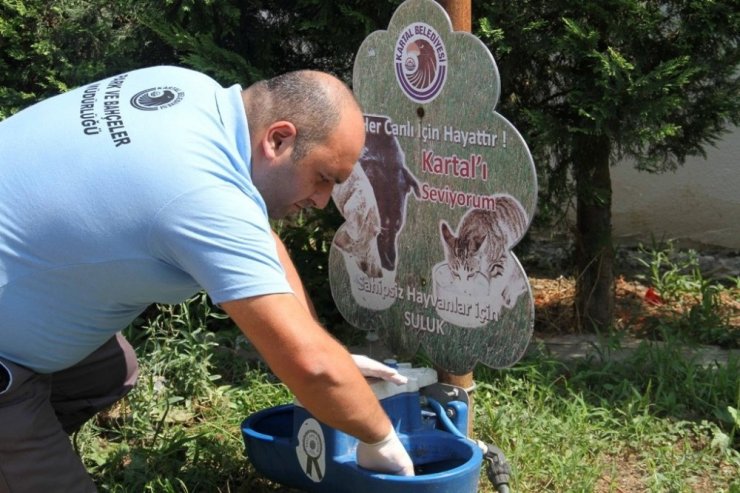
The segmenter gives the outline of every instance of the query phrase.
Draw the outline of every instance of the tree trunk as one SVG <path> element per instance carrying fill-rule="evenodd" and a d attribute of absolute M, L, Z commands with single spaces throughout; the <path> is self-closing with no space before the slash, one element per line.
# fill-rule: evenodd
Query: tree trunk
<path fill-rule="evenodd" d="M 613 325 L 615 296 L 614 283 L 614 253 L 611 228 L 611 210 L 612 194 L 609 163 L 610 143 L 608 138 L 601 136 L 578 135 L 574 143 L 573 159 L 576 183 L 576 205 L 577 221 L 575 261 L 577 269 L 575 306 L 578 326 L 580 331 L 608 330 Z"/>

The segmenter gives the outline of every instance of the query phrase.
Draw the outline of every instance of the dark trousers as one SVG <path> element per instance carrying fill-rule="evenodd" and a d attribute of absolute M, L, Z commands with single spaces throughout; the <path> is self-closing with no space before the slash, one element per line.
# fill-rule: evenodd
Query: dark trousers
<path fill-rule="evenodd" d="M 72 446 L 69 435 L 79 429 L 85 421 L 125 396 L 134 385 L 139 372 L 134 350 L 122 335 L 118 334 L 75 366 L 50 374 L 40 374 L 0 358 L 0 370 L 7 385 L 5 389 L 0 388 L 0 493 L 96 492 L 96 488 Z"/>

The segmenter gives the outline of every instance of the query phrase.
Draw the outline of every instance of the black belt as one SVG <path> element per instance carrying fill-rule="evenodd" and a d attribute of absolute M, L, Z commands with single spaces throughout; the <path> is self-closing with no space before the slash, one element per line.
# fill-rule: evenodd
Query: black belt
<path fill-rule="evenodd" d="M 10 376 L 9 372 L 7 368 L 4 364 L 0 363 L 0 394 L 8 390 L 10 383 Z"/>

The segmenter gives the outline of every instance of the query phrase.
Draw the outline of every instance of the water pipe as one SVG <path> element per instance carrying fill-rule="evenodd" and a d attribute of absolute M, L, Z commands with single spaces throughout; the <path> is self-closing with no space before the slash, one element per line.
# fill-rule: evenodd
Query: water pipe
<path fill-rule="evenodd" d="M 422 399 L 422 404 L 426 404 L 430 406 L 437 416 L 443 426 L 447 431 L 460 438 L 471 441 L 481 449 L 484 455 L 484 459 L 488 464 L 487 476 L 499 493 L 509 493 L 509 489 L 508 485 L 511 472 L 510 467 L 501 449 L 492 444 L 487 444 L 479 440 L 474 440 L 463 435 L 450 419 L 441 403 L 425 395 Z"/>
<path fill-rule="evenodd" d="M 430 397 L 422 397 L 422 404 L 426 403 L 431 407 L 446 430 L 459 438 L 468 439 L 468 437 L 461 432 L 459 430 L 452 422 L 442 404 Z"/>

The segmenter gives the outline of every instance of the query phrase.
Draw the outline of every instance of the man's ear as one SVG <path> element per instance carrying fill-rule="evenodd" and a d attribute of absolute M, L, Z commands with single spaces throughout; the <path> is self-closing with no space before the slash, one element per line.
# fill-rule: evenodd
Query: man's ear
<path fill-rule="evenodd" d="M 277 121 L 268 126 L 262 141 L 263 150 L 265 155 L 268 159 L 273 159 L 282 155 L 286 152 L 290 152 L 294 146 L 297 131 L 293 123 L 286 121 Z"/>

